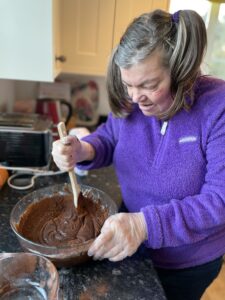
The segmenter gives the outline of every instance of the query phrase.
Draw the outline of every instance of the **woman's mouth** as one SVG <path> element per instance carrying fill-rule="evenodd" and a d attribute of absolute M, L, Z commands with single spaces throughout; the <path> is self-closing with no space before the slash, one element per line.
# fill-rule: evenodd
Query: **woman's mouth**
<path fill-rule="evenodd" d="M 155 105 L 152 103 L 148 103 L 144 104 L 139 104 L 139 108 L 142 110 L 146 110 L 150 109 Z"/>

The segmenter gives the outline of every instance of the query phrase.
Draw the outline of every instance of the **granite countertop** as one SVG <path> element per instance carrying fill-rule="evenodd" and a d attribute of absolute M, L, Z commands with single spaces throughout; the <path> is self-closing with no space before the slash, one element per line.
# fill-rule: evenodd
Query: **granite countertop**
<path fill-rule="evenodd" d="M 142 247 L 136 254 L 120 262 L 112 263 L 107 260 L 99 261 L 90 261 L 82 265 L 76 266 L 69 268 L 64 268 L 58 269 L 60 280 L 60 296 L 62 300 L 73 300 L 77 299 L 82 300 L 119 299 L 123 300 L 136 299 L 166 300 L 151 261 L 147 256 Z M 65 182 L 69 182 L 68 174 L 55 175 L 57 176 L 39 177 L 35 182 L 35 186 L 31 189 L 25 191 L 21 191 L 12 189 L 6 185 L 0 190 L 0 231 L 1 235 L 0 242 L 0 252 L 21 252 L 22 250 L 9 225 L 9 218 L 12 208 L 19 199 L 28 193 L 42 187 Z M 78 177 L 78 182 L 87 185 L 99 188 L 111 196 L 119 207 L 121 203 L 121 198 L 120 189 L 114 171 L 112 167 L 102 168 L 103 169 L 90 171 L 87 177 Z"/>

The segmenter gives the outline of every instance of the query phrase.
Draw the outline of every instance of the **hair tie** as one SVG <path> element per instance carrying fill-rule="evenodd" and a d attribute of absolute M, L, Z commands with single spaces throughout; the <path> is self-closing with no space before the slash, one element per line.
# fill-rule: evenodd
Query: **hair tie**
<path fill-rule="evenodd" d="M 180 10 L 172 14 L 172 22 L 178 24 L 179 22 L 179 16 Z"/>

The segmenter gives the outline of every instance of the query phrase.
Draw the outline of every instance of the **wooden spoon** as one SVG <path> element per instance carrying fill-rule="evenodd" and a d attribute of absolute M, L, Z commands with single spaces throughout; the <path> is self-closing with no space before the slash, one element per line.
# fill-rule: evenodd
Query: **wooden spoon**
<path fill-rule="evenodd" d="M 67 173 L 69 173 L 70 180 L 73 194 L 74 201 L 74 205 L 77 209 L 78 203 L 78 198 L 81 192 L 80 187 L 77 182 L 76 177 L 74 170 L 71 170 Z M 60 122 L 57 127 L 60 138 L 63 138 L 67 136 L 67 133 L 66 128 L 64 122 Z"/>

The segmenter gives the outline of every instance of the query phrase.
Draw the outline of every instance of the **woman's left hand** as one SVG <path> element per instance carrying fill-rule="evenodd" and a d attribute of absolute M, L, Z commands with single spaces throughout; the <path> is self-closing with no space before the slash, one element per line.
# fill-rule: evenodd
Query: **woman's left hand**
<path fill-rule="evenodd" d="M 123 260 L 125 257 L 130 256 L 135 253 L 137 249 L 143 241 L 147 239 L 147 230 L 145 220 L 143 213 L 119 213 L 109 217 L 105 222 L 102 228 L 101 233 L 96 239 L 91 246 L 88 252 L 88 256 L 93 256 L 93 259 L 100 259 L 107 258 L 111 261 L 116 261 Z"/>

